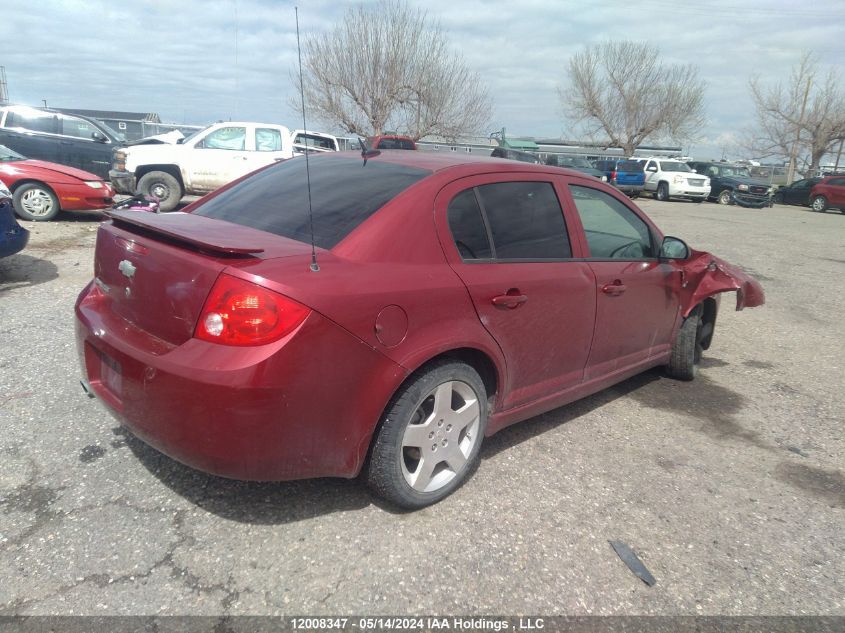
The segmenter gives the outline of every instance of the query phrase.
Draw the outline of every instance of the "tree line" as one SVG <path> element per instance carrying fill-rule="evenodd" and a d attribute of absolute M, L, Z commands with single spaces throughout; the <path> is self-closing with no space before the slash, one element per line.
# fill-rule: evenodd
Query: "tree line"
<path fill-rule="evenodd" d="M 404 0 L 381 0 L 374 4 L 354 6 L 330 31 L 306 37 L 303 53 L 303 90 L 294 82 L 311 116 L 354 135 L 367 136 L 393 131 L 418 139 L 432 137 L 453 140 L 464 135 L 482 132 L 488 127 L 493 107 L 482 80 L 449 45 L 447 32 L 424 11 L 410 7 Z M 580 135 L 622 149 L 629 156 L 644 142 L 692 142 L 705 126 L 704 99 L 707 87 L 695 65 L 665 63 L 655 45 L 630 41 L 611 41 L 588 46 L 569 60 L 565 81 L 558 90 L 562 111 Z M 757 76 L 750 78 L 749 88 L 756 115 L 755 126 L 747 130 L 741 146 L 755 158 L 781 158 L 805 170 L 816 172 L 824 156 L 841 149 L 845 135 L 845 99 L 839 75 L 834 69 L 823 75 L 813 54 L 804 53 L 787 78 L 768 84 Z"/>

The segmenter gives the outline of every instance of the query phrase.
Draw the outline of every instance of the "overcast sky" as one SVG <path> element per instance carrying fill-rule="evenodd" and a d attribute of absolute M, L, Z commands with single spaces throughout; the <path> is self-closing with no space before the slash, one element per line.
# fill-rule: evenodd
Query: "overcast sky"
<path fill-rule="evenodd" d="M 13 102 L 62 107 L 157 112 L 165 122 L 196 124 L 232 119 L 278 122 L 296 127 L 298 115 L 289 109 L 288 100 L 293 90 L 289 74 L 297 67 L 293 3 L 279 0 L 137 0 L 125 3 L 94 0 L 4 0 L 0 25 L 0 63 L 6 70 L 10 98 Z M 804 49 L 814 50 L 824 64 L 840 65 L 845 58 L 845 0 L 698 0 L 638 0 L 587 2 L 572 0 L 412 0 L 440 22 L 469 66 L 484 77 L 495 108 L 489 131 L 506 127 L 509 135 L 571 137 L 571 129 L 563 117 L 557 94 L 570 56 L 590 43 L 611 39 L 644 40 L 659 46 L 666 61 L 697 64 L 708 86 L 705 103 L 708 122 L 701 141 L 686 150 L 700 158 L 718 157 L 726 146 L 729 159 L 737 156 L 731 140 L 753 121 L 747 81 L 754 72 L 771 81 L 785 75 Z M 342 17 L 350 1 L 299 0 L 302 34 L 327 30 Z"/>

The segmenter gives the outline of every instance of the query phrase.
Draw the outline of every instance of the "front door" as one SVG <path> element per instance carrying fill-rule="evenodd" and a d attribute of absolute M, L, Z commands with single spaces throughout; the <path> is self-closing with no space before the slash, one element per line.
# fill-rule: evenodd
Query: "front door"
<path fill-rule="evenodd" d="M 658 244 L 649 226 L 638 213 L 614 196 L 591 187 L 571 185 L 569 189 L 583 227 L 589 253 L 589 264 L 596 278 L 597 304 L 595 332 L 584 378 L 589 380 L 627 369 L 668 351 L 674 326 L 679 314 L 681 282 L 680 270 L 670 263 L 660 262 L 657 258 Z"/>
<path fill-rule="evenodd" d="M 251 171 L 249 162 L 250 154 L 247 150 L 247 128 L 242 126 L 228 126 L 213 130 L 195 144 L 195 151 L 191 151 L 186 167 L 191 186 L 195 191 L 210 192 Z"/>
<path fill-rule="evenodd" d="M 59 163 L 87 171 L 107 180 L 112 158 L 112 144 L 94 140 L 93 134 L 101 131 L 87 120 L 77 117 L 66 115 L 61 115 L 59 120 L 60 126 Z"/>
<path fill-rule="evenodd" d="M 507 361 L 507 382 L 503 410 L 556 393 L 581 382 L 589 351 L 595 315 L 595 280 L 588 263 L 572 260 L 572 249 L 556 186 L 548 175 L 526 174 L 496 174 L 459 180 L 443 189 L 436 199 L 438 230 L 451 265 L 467 287 L 481 322 L 500 346 Z"/>

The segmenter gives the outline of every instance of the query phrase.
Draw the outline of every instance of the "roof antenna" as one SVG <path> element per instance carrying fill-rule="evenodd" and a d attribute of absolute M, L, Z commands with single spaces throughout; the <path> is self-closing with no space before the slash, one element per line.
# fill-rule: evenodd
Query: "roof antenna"
<path fill-rule="evenodd" d="M 319 273 L 320 269 L 317 261 L 314 237 L 312 201 L 310 179 L 309 150 L 306 142 L 305 153 L 308 199 L 311 246 L 311 256 L 310 271 Z M 300 38 L 298 16 L 298 7 L 295 6 L 297 44 L 299 63 L 299 71 L 303 125 L 303 129 L 307 135 L 307 127 L 305 117 L 305 100 L 301 58 L 301 53 Z"/>

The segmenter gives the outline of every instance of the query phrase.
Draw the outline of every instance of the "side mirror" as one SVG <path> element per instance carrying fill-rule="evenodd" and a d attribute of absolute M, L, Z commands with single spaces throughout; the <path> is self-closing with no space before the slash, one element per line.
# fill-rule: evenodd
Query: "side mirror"
<path fill-rule="evenodd" d="M 687 260 L 690 256 L 690 250 L 687 244 L 682 240 L 678 238 L 670 236 L 665 236 L 660 248 L 659 257 L 660 260 Z"/>
<path fill-rule="evenodd" d="M 101 143 L 105 143 L 108 141 L 107 137 L 100 132 L 95 130 L 91 134 L 92 139 L 97 142 Z"/>

